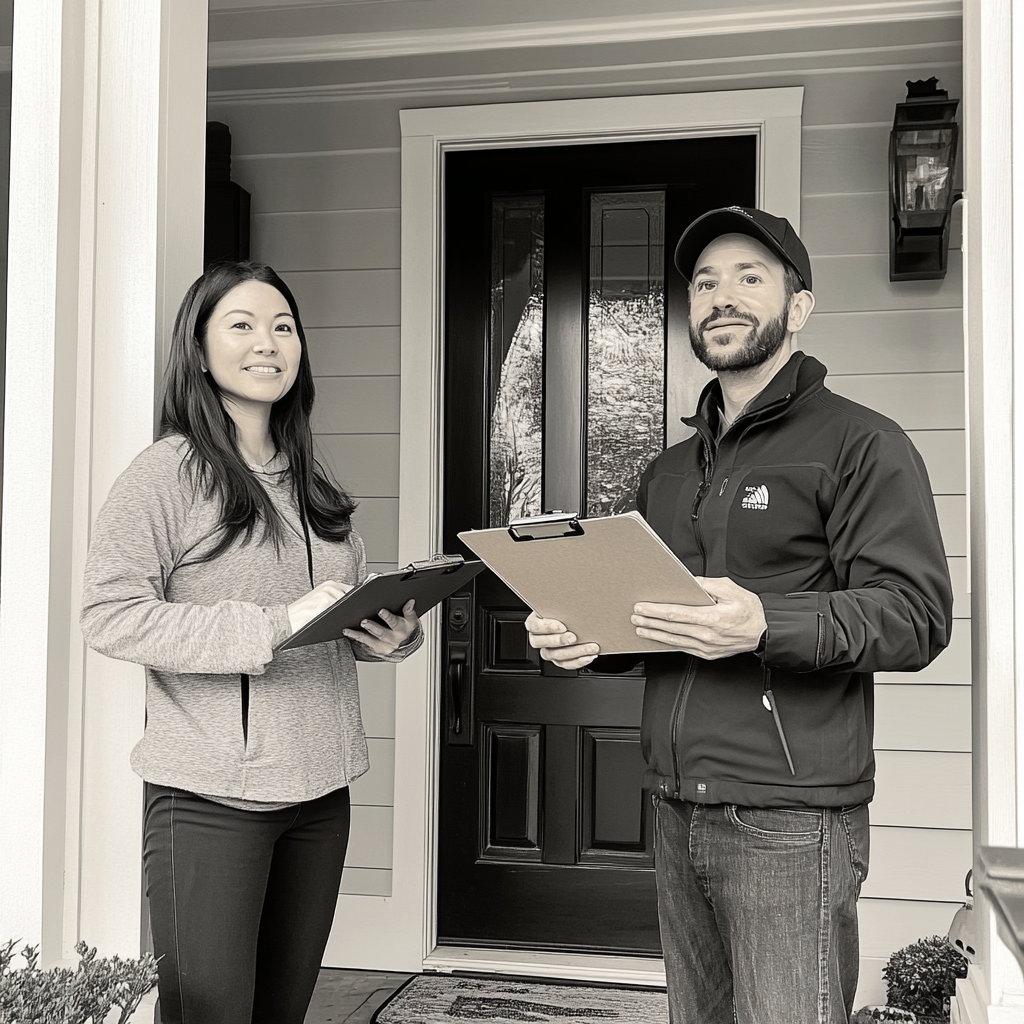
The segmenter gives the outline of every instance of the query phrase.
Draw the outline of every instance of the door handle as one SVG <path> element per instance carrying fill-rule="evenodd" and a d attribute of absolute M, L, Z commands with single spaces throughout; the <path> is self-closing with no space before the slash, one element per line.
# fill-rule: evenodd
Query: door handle
<path fill-rule="evenodd" d="M 474 741 L 474 721 L 473 632 L 474 617 L 473 590 L 453 595 L 448 599 L 446 611 L 446 633 L 447 663 L 444 670 L 444 700 L 447 706 L 446 725 L 446 742 L 452 746 L 471 746 Z"/>
<path fill-rule="evenodd" d="M 447 696 L 448 712 L 448 728 L 450 733 L 460 737 L 462 730 L 462 713 L 464 684 L 465 652 L 460 650 L 453 650 L 450 654 L 447 675 L 448 692 Z"/>

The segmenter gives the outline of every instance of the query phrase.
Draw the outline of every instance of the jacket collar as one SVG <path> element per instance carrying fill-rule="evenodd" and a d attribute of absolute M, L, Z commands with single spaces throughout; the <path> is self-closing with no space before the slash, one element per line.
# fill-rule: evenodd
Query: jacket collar
<path fill-rule="evenodd" d="M 800 351 L 795 351 L 788 361 L 760 392 L 752 399 L 743 415 L 750 416 L 778 403 L 790 404 L 822 388 L 827 371 L 824 365 L 816 359 Z M 693 417 L 684 417 L 682 421 L 695 426 L 695 419 L 707 424 L 711 408 L 721 409 L 723 404 L 720 382 L 717 375 L 704 389 L 697 404 L 697 414 Z"/>

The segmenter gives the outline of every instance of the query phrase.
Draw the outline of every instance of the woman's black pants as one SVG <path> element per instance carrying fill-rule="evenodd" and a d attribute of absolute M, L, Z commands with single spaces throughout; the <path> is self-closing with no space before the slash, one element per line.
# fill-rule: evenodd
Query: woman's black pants
<path fill-rule="evenodd" d="M 350 800 L 348 787 L 284 810 L 265 812 L 236 810 L 184 791 L 146 783 L 144 855 L 155 954 L 158 958 L 161 1024 L 303 1024 L 333 920 L 350 828 Z"/>

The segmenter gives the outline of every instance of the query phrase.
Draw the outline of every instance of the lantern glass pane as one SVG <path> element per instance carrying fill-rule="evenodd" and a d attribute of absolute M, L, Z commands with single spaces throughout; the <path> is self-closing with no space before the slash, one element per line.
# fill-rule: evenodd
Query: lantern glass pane
<path fill-rule="evenodd" d="M 951 183 L 950 162 L 953 133 L 949 128 L 930 128 L 926 129 L 897 130 L 896 138 L 896 197 L 902 211 L 944 211 L 950 206 Z"/>

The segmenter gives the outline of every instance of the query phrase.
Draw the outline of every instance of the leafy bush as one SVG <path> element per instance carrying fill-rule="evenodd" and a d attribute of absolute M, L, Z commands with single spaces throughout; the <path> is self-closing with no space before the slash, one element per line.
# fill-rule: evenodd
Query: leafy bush
<path fill-rule="evenodd" d="M 883 971 L 883 976 L 887 983 L 887 1001 L 889 1005 L 914 1012 L 922 1022 L 948 1022 L 950 1018 L 950 1003 L 955 991 L 956 980 L 967 976 L 967 960 L 943 937 L 937 935 L 930 938 L 923 938 L 893 953 Z"/>
<path fill-rule="evenodd" d="M 156 960 L 148 953 L 138 960 L 124 960 L 118 957 L 96 959 L 97 950 L 81 942 L 75 948 L 81 960 L 76 971 L 60 967 L 45 972 L 38 967 L 38 947 L 26 946 L 21 953 L 27 966 L 17 969 L 12 966 L 15 956 L 15 943 L 13 939 L 0 947 L 0 1024 L 102 1024 L 115 1006 L 121 1012 L 116 1024 L 125 1024 L 144 996 L 157 981 Z"/>

